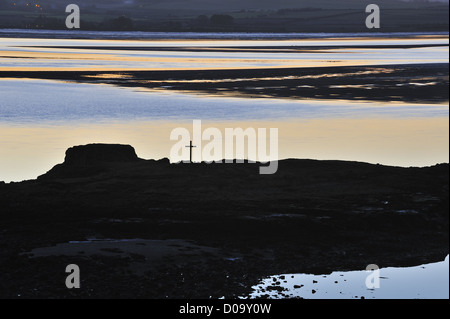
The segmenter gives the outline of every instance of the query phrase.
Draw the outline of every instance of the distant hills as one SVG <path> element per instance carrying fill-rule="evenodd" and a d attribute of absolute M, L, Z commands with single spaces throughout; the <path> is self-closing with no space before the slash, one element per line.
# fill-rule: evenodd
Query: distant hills
<path fill-rule="evenodd" d="M 368 31 L 365 26 L 365 6 L 374 1 L 348 0 L 308 0 L 160 0 L 79 0 L 75 2 L 81 7 L 81 30 L 127 30 L 160 31 L 235 32 L 361 32 Z M 381 9 L 382 19 L 381 32 L 403 32 L 448 31 L 449 1 L 432 1 L 416 0 L 410 1 L 388 0 L 376 0 Z M 0 28 L 65 29 L 65 7 L 75 1 L 69 0 L 0 0 Z"/>

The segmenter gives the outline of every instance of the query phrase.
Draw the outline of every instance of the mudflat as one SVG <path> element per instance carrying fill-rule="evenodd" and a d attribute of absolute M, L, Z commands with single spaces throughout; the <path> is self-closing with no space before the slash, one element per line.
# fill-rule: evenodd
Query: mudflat
<path fill-rule="evenodd" d="M 97 83 L 139 88 L 169 90 L 195 93 L 234 96 L 253 98 L 291 98 L 332 99 L 386 101 L 391 102 L 444 103 L 448 102 L 449 68 L 448 63 L 432 63 L 430 64 L 415 64 L 321 67 L 240 69 L 216 70 L 132 71 L 0 71 L 0 78 L 27 78 L 75 81 L 85 83 Z"/>

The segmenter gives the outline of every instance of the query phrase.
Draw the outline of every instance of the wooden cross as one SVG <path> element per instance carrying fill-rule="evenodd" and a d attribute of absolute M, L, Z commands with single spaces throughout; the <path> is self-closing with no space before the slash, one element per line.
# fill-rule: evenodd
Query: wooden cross
<path fill-rule="evenodd" d="M 196 146 L 191 145 L 193 144 L 191 140 L 190 143 L 190 145 L 185 147 L 189 147 L 190 149 L 190 163 L 193 163 L 192 158 L 192 149 L 196 147 Z"/>

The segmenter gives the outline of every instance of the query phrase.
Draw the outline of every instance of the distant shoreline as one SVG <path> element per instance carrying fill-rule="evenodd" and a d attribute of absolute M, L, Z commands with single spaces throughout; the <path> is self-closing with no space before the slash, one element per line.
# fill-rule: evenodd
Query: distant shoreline
<path fill-rule="evenodd" d="M 159 32 L 137 31 L 88 31 L 54 30 L 32 29 L 0 29 L 0 37 L 11 38 L 32 38 L 77 39 L 111 39 L 123 40 L 128 39 L 157 40 L 167 39 L 166 40 L 198 39 L 201 40 L 218 39 L 229 40 L 233 39 L 250 40 L 256 40 L 260 39 L 264 40 L 279 39 L 287 40 L 294 39 L 329 38 L 386 37 L 402 37 L 435 36 L 449 36 L 449 31 L 423 32 L 353 32 L 343 33 L 309 32 L 302 33 L 294 32 L 281 33 L 273 32 L 192 32 L 187 31 L 183 32 Z"/>

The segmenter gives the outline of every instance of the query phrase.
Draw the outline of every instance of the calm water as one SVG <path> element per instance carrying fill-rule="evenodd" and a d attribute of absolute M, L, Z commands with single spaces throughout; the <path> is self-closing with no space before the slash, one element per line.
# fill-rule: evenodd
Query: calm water
<path fill-rule="evenodd" d="M 358 299 L 362 297 L 366 299 L 449 299 L 449 257 L 447 256 L 445 261 L 413 267 L 399 268 L 380 268 L 380 287 L 373 289 L 368 289 L 366 285 L 366 278 L 372 273 L 365 271 L 335 272 L 325 275 L 295 274 L 287 274 L 268 277 L 259 284 L 253 287 L 254 291 L 249 298 L 257 298 L 265 295 L 271 298 L 338 299 Z M 270 288 L 275 286 L 282 288 L 284 291 L 278 292 Z"/>
<path fill-rule="evenodd" d="M 203 121 L 203 128 L 216 127 L 223 131 L 228 127 L 279 128 L 279 158 L 304 158 L 353 160 L 402 166 L 424 166 L 449 161 L 448 105 L 422 104 L 305 100 L 251 99 L 184 94 L 160 91 L 142 90 L 105 85 L 36 80 L 0 79 L 0 180 L 13 181 L 36 178 L 64 159 L 64 151 L 71 146 L 92 143 L 120 143 L 133 145 L 141 158 L 168 158 L 173 142 L 169 140 L 171 130 L 178 127 L 192 128 L 192 120 L 198 119 Z"/>
<path fill-rule="evenodd" d="M 0 38 L 0 70 L 41 70 L 45 71 L 56 70 L 130 70 L 207 69 L 297 67 L 339 66 L 360 65 L 376 65 L 406 63 L 448 63 L 448 36 L 394 38 L 390 37 L 374 38 L 332 38 L 286 39 L 282 37 L 276 40 L 271 39 L 255 40 L 226 40 L 222 39 L 188 40 L 103 40 Z M 330 48 L 316 51 L 288 52 L 223 52 L 208 52 L 209 49 L 220 47 L 230 48 L 249 47 L 256 49 L 264 47 L 280 47 L 301 46 L 314 47 L 325 46 Z M 399 48 L 357 48 L 361 45 L 439 45 L 435 47 Z M 133 47 L 165 47 L 165 51 L 151 51 L 133 50 Z M 177 51 L 181 48 L 202 48 L 202 51 Z M 98 46 L 105 48 L 112 47 L 124 47 L 128 50 L 103 49 L 99 51 Z M 83 49 L 79 47 L 92 47 L 92 49 Z M 56 46 L 69 48 L 51 48 Z M 342 50 L 341 46 L 350 46 Z"/>
<path fill-rule="evenodd" d="M 36 178 L 64 160 L 64 151 L 71 146 L 92 143 L 119 143 L 133 145 L 140 157 L 147 159 L 169 157 L 171 147 L 170 132 L 177 127 L 192 128 L 192 120 L 203 120 L 203 128 L 216 127 L 222 131 L 226 128 L 279 128 L 279 158 L 305 158 L 351 160 L 400 166 L 426 166 L 449 161 L 449 104 L 423 104 L 308 100 L 250 99 L 115 87 L 108 85 L 21 79 L 0 78 L 0 181 L 17 181 Z M 345 38 L 332 38 L 328 35 L 252 35 L 239 40 L 230 35 L 203 35 L 194 40 L 192 36 L 169 34 L 164 38 L 159 34 L 143 35 L 141 40 L 54 39 L 60 33 L 47 34 L 53 39 L 0 38 L 0 71 L 75 70 L 205 69 L 212 68 L 287 67 L 405 63 L 448 63 L 448 35 L 396 37 L 391 34 L 368 38 L 356 34 Z M 279 46 L 330 46 L 327 50 L 301 52 L 208 52 L 208 48 L 225 47 L 251 47 L 255 49 Z M 368 45 L 433 44 L 437 47 L 398 49 L 358 49 L 357 46 Z M 80 46 L 125 47 L 126 50 L 81 49 Z M 166 47 L 165 51 L 134 51 L 135 46 L 154 47 Z M 201 51 L 178 51 L 189 47 L 201 47 Z M 9 36 L 18 30 L 4 30 L 0 33 Z M 49 46 L 68 46 L 62 50 Z M 342 50 L 341 45 L 351 46 Z M 122 38 L 131 37 L 125 33 Z"/>

